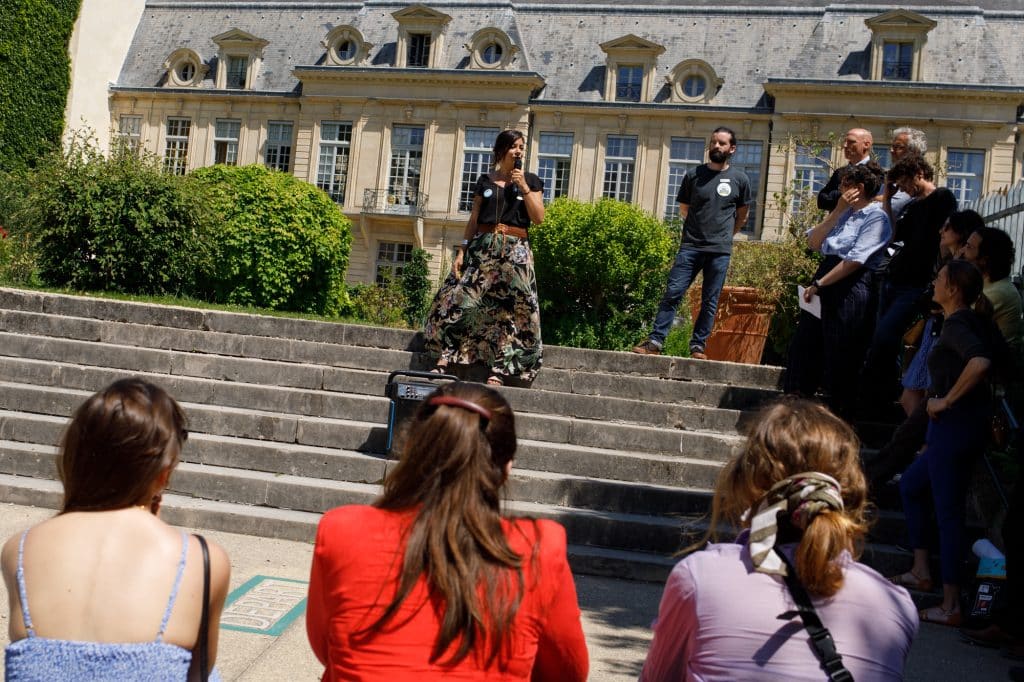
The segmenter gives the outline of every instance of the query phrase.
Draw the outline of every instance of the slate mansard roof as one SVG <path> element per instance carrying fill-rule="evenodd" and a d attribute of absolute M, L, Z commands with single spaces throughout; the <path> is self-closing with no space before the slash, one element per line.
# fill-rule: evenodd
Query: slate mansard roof
<path fill-rule="evenodd" d="M 708 107 L 764 108 L 764 84 L 769 78 L 854 82 L 868 79 L 871 33 L 863 21 L 897 7 L 915 11 L 938 23 L 927 35 L 922 82 L 1024 89 L 1024 59 L 1019 42 L 1024 30 L 1024 6 L 1016 0 L 939 3 L 914 1 L 893 5 L 785 0 L 785 7 L 754 0 L 673 2 L 656 0 L 618 5 L 547 0 L 500 2 L 447 1 L 422 3 L 453 18 L 446 28 L 440 69 L 470 70 L 469 54 L 464 45 L 483 27 L 501 28 L 520 50 L 505 72 L 537 72 L 547 83 L 535 98 L 540 101 L 602 102 L 606 56 L 599 44 L 631 33 L 665 48 L 657 59 L 657 102 L 667 101 L 669 91 L 664 79 L 678 63 L 694 58 L 706 61 L 725 82 Z M 145 10 L 116 86 L 119 90 L 161 87 L 165 60 L 178 48 L 191 48 L 209 65 L 219 51 L 212 38 L 236 27 L 268 42 L 253 89 L 257 93 L 298 93 L 301 84 L 292 72 L 295 67 L 323 64 L 326 52 L 321 42 L 335 26 L 353 25 L 373 47 L 359 68 L 393 69 L 399 26 L 391 14 L 412 2 L 309 2 L 304 0 L 234 1 L 150 0 Z M 199 88 L 213 89 L 213 69 Z"/>

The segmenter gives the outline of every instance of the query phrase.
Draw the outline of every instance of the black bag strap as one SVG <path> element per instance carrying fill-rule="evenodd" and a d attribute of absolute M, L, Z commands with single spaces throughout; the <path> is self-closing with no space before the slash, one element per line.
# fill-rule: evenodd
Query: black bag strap
<path fill-rule="evenodd" d="M 199 630 L 198 641 L 192 655 L 198 656 L 199 671 L 199 679 L 203 682 L 208 682 L 209 640 L 209 609 L 210 587 L 210 568 L 209 553 L 207 543 L 203 536 L 195 534 L 201 548 L 203 561 L 203 590 L 201 620 Z"/>
<path fill-rule="evenodd" d="M 777 551 L 787 568 L 787 573 L 783 578 L 797 606 L 796 611 L 788 611 L 780 615 L 778 619 L 791 620 L 799 614 L 810 637 L 811 643 L 827 674 L 829 682 L 854 682 L 853 676 L 843 665 L 841 656 L 838 652 L 830 632 L 823 624 L 806 590 L 798 578 L 791 559 L 782 551 Z"/>

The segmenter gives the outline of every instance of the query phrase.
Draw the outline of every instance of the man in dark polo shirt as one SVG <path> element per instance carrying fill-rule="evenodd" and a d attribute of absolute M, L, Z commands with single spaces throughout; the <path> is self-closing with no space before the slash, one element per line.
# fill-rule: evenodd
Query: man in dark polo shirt
<path fill-rule="evenodd" d="M 734 131 L 724 126 L 713 130 L 709 144 L 709 161 L 688 172 L 683 178 L 677 198 L 684 221 L 681 246 L 668 278 L 667 289 L 661 301 L 652 332 L 648 339 L 633 349 L 635 353 L 659 355 L 674 318 L 677 308 L 698 273 L 704 273 L 700 312 L 694 323 L 690 344 L 690 357 L 697 359 L 706 359 L 705 346 L 711 332 L 720 293 L 724 283 L 731 253 L 733 236 L 746 223 L 751 195 L 749 179 L 743 172 L 730 166 L 728 161 L 737 148 Z"/>

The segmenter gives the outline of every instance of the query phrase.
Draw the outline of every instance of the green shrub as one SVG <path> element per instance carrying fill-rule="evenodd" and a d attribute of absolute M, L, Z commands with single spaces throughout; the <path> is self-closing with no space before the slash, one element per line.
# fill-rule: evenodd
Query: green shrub
<path fill-rule="evenodd" d="M 35 254 L 30 238 L 26 235 L 6 234 L 0 231 L 0 284 L 16 286 L 39 286 L 41 282 L 38 273 Z"/>
<path fill-rule="evenodd" d="M 673 232 L 660 221 L 632 205 L 607 198 L 591 204 L 560 198 L 548 206 L 544 223 L 531 229 L 531 242 L 534 252 L 541 304 L 543 333 L 546 343 L 616 350 L 628 348 L 641 338 L 654 317 L 666 279 L 674 248 Z"/>
<path fill-rule="evenodd" d="M 16 210 L 17 233 L 31 234 L 37 247 L 39 274 L 47 284 L 84 290 L 113 290 L 129 293 L 192 294 L 197 275 L 209 267 L 208 252 L 203 239 L 205 218 L 201 203 L 183 179 L 164 173 L 153 158 L 143 158 L 121 146 L 105 156 L 84 133 L 75 135 L 65 151 L 52 152 L 24 179 L 29 185 L 27 202 Z"/>
<path fill-rule="evenodd" d="M 404 316 L 411 328 L 421 327 L 430 302 L 431 286 L 430 287 L 428 262 L 431 257 L 424 249 L 414 248 L 409 261 L 404 266 L 399 280 L 405 300 Z"/>
<path fill-rule="evenodd" d="M 346 312 L 356 318 L 371 324 L 392 327 L 406 327 L 405 311 L 407 306 L 407 302 L 399 284 L 395 282 L 389 281 L 382 284 L 360 284 L 349 288 L 349 302 Z"/>
<path fill-rule="evenodd" d="M 662 354 L 668 356 L 689 357 L 690 353 L 689 347 L 692 330 L 692 322 L 688 311 L 685 312 L 684 321 L 671 328 L 665 339 L 662 349 Z M 686 307 L 682 305 L 680 312 L 685 311 Z"/>
<path fill-rule="evenodd" d="M 195 170 L 190 177 L 204 195 L 217 219 L 211 235 L 215 260 L 209 283 L 215 301 L 284 310 L 336 315 L 347 305 L 347 290 L 344 283 L 351 243 L 350 222 L 324 192 L 291 175 L 270 170 L 260 165 L 237 167 L 219 165 Z"/>
<path fill-rule="evenodd" d="M 58 145 L 64 122 L 64 113 L 70 82 L 68 47 L 81 0 L 3 0 L 0 12 L 0 171 L 32 165 L 48 151 Z"/>

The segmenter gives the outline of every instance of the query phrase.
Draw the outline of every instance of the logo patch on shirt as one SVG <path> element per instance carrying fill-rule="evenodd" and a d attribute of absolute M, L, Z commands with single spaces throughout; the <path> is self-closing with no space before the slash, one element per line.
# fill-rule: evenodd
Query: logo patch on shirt
<path fill-rule="evenodd" d="M 483 191 L 482 196 L 485 198 L 490 198 L 493 194 L 493 190 L 489 188 L 488 188 Z"/>
<path fill-rule="evenodd" d="M 722 197 L 728 197 L 731 193 L 731 187 L 729 179 L 721 179 L 718 185 L 716 190 L 718 195 Z"/>

